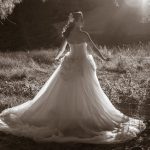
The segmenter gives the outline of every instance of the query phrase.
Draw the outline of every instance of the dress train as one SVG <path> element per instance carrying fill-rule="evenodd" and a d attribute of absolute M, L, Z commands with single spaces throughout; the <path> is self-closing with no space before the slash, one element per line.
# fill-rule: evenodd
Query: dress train
<path fill-rule="evenodd" d="M 31 138 L 36 141 L 57 142 L 68 142 L 91 143 L 95 144 L 106 143 L 118 143 L 126 141 L 131 139 L 135 137 L 141 132 L 145 129 L 145 125 L 142 120 L 140 120 L 128 117 L 115 108 L 106 95 L 103 91 L 98 80 L 96 73 L 96 65 L 92 55 L 87 52 L 87 43 L 83 43 L 79 44 L 70 45 L 70 50 L 62 59 L 60 64 L 41 89 L 33 99 L 26 102 L 17 106 L 4 110 L 0 115 L 0 131 L 13 134 L 18 136 L 22 136 Z"/>

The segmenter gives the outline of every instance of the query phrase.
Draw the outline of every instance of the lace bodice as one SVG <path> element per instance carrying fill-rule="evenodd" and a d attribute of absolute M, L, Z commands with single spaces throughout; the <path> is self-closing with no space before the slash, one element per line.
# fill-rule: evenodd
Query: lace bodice
<path fill-rule="evenodd" d="M 80 76 L 80 77 L 85 75 L 82 74 L 85 72 L 84 70 L 91 70 L 92 67 L 92 70 L 96 70 L 96 65 L 93 58 L 91 54 L 88 53 L 87 48 L 87 43 L 85 42 L 78 44 L 69 44 L 70 46 L 70 51 L 66 53 L 64 57 L 62 58 L 61 63 L 61 68 L 62 66 L 61 73 L 62 77 L 66 80 L 72 79 L 77 77 Z"/>
<path fill-rule="evenodd" d="M 88 53 L 87 48 L 87 43 L 85 42 L 83 42 L 79 44 L 69 44 L 70 48 L 70 52 L 69 52 L 72 58 L 74 58 L 78 59 L 82 58 L 82 59 L 86 57 Z"/>

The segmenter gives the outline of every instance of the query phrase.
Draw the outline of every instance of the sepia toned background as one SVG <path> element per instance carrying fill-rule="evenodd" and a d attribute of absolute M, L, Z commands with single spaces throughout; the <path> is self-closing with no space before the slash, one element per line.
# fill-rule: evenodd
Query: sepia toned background
<path fill-rule="evenodd" d="M 57 150 L 142 150 L 146 150 L 150 149 L 150 119 L 149 115 L 150 111 L 150 31 L 150 0 L 0 0 L 0 84 L 0 111 L 1 111 L 9 107 L 15 106 L 33 98 L 38 92 L 49 78 L 60 63 L 53 60 L 60 49 L 60 45 L 62 41 L 61 32 L 68 18 L 68 13 L 75 11 L 82 11 L 84 15 L 85 25 L 84 30 L 88 31 L 94 41 L 99 48 L 100 52 L 106 57 L 111 58 L 109 62 L 101 61 L 97 56 L 92 53 L 97 66 L 97 75 L 101 86 L 115 107 L 127 115 L 133 117 L 143 119 L 147 126 L 146 130 L 136 138 L 128 142 L 119 144 L 101 145 L 67 144 L 45 143 L 36 143 L 33 141 L 26 138 L 22 138 L 9 135 L 0 132 L 0 149 L 5 150 L 50 150 L 48 149 Z M 68 47 L 66 51 L 70 50 Z"/>
<path fill-rule="evenodd" d="M 58 46 L 61 38 L 60 32 L 63 26 L 66 22 L 67 17 L 69 12 L 82 10 L 84 14 L 85 20 L 85 30 L 89 32 L 96 42 L 103 44 L 107 44 L 111 45 L 118 44 L 149 40 L 150 35 L 149 20 L 149 2 L 144 9 L 140 1 L 140 0 L 134 1 L 136 0 L 23 0 L 20 4 L 19 0 L 6 0 L 1 10 L 1 17 L 2 19 L 0 25 L 0 50 L 11 49 L 15 50 L 22 48 L 27 49 L 25 48 L 32 49 L 42 47 L 49 47 Z M 16 8 L 14 5 L 16 1 Z"/>

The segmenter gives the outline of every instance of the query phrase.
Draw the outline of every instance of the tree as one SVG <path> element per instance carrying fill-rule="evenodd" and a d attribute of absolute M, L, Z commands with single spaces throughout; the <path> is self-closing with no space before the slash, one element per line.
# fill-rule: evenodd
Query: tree
<path fill-rule="evenodd" d="M 14 8 L 16 7 L 14 6 L 22 1 L 20 0 L 0 0 L 0 15 L 1 19 L 5 19 L 3 18 L 8 17 L 6 16 L 12 13 Z"/>

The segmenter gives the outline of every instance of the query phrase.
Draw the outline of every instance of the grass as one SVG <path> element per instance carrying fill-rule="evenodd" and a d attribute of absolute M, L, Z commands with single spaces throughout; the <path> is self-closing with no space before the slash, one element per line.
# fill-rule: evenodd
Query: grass
<path fill-rule="evenodd" d="M 94 56 L 97 66 L 97 72 L 98 78 L 103 89 L 110 99 L 113 104 L 119 109 L 126 114 L 133 117 L 139 118 L 143 118 L 147 124 L 147 129 L 137 138 L 129 142 L 121 144 L 115 145 L 96 145 L 72 144 L 40 143 L 36 143 L 33 141 L 28 139 L 0 133 L 0 148 L 3 150 L 19 150 L 24 149 L 22 150 L 46 149 L 44 150 L 53 149 L 59 150 L 66 149 L 77 149 L 82 150 L 86 149 L 93 150 L 101 149 L 112 150 L 110 149 L 116 150 L 140 148 L 146 149 L 150 146 L 149 142 L 150 138 L 150 132 L 149 127 L 150 123 L 149 119 L 150 93 L 150 43 L 145 44 L 141 43 L 137 45 L 124 45 L 122 48 L 118 47 L 109 48 L 100 46 L 100 49 L 104 55 L 112 59 L 108 62 L 103 62 L 99 60 L 97 56 Z M 23 52 L 0 52 L 0 108 L 1 112 L 4 108 L 15 106 L 28 100 L 33 98 L 50 76 L 57 67 L 58 63 L 54 62 L 54 58 L 57 50 L 47 49 L 49 50 L 38 50 Z"/>

